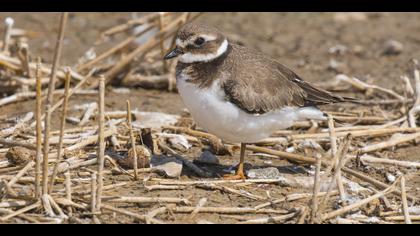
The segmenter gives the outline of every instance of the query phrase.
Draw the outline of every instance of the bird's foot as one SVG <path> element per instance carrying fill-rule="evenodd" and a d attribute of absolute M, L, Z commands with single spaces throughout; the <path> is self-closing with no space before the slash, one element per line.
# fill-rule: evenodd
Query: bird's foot
<path fill-rule="evenodd" d="M 233 174 L 228 174 L 223 176 L 223 179 L 228 180 L 246 180 L 246 177 L 243 171 L 237 171 L 237 173 L 232 175 Z"/>

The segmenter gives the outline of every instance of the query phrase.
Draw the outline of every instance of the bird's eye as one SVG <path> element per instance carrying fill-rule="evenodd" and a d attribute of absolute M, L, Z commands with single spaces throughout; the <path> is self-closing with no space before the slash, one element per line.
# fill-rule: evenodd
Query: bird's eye
<path fill-rule="evenodd" d="M 195 45 L 200 46 L 204 44 L 205 40 L 204 38 L 200 37 L 198 38 L 194 41 L 194 43 Z"/>

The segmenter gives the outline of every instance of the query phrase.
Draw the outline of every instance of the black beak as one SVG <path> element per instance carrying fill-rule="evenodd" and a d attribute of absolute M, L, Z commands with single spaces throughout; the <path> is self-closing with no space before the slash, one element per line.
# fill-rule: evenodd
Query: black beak
<path fill-rule="evenodd" d="M 166 60 L 174 58 L 184 53 L 183 52 L 183 51 L 177 47 L 176 47 L 167 54 L 164 56 L 166 57 L 162 58 Z"/>

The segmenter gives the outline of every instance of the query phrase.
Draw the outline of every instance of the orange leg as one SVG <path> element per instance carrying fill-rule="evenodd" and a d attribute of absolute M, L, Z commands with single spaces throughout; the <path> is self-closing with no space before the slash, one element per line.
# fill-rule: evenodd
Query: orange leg
<path fill-rule="evenodd" d="M 224 179 L 233 180 L 245 180 L 246 178 L 244 172 L 244 161 L 246 146 L 246 144 L 242 143 L 241 142 L 240 158 L 240 162 L 237 170 L 235 175 L 226 175 L 225 174 Z"/>

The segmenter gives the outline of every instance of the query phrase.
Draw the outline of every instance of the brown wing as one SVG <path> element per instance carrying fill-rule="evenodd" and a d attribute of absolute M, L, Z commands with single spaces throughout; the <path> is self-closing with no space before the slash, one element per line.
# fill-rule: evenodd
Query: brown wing
<path fill-rule="evenodd" d="M 235 54 L 235 60 L 232 60 L 233 57 L 228 56 L 227 60 L 231 60 L 231 76 L 224 80 L 222 86 L 225 92 L 227 99 L 249 113 L 258 114 L 262 114 L 273 110 L 277 110 L 287 106 L 298 107 L 322 105 L 339 102 L 351 101 L 351 99 L 338 96 L 324 90 L 319 89 L 304 81 L 296 74 L 285 66 L 272 59 L 267 57 L 262 54 L 240 46 L 233 45 L 232 55 Z"/>

